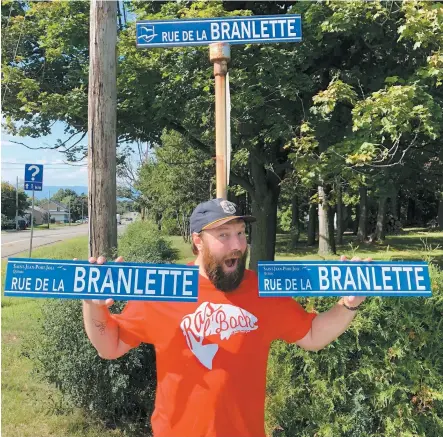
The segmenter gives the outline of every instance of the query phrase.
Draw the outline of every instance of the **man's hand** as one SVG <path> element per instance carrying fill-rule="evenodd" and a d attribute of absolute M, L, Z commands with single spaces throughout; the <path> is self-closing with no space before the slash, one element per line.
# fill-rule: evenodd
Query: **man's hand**
<path fill-rule="evenodd" d="M 345 304 L 346 305 L 350 307 L 358 307 L 366 298 L 366 296 L 346 296 L 341 299 Z M 360 262 L 363 260 L 359 257 L 353 257 L 350 262 Z M 341 261 L 348 261 L 348 258 L 344 255 L 343 254 L 340 258 Z M 367 258 L 362 261 L 368 262 L 372 261 L 372 258 Z"/>
<path fill-rule="evenodd" d="M 99 299 L 93 299 L 91 300 L 84 300 L 84 303 L 91 305 L 105 306 L 109 308 L 111 306 L 115 303 L 113 299 L 105 299 L 107 300 Z M 98 258 L 92 257 L 88 258 L 89 263 L 94 264 L 102 265 L 102 264 L 106 263 L 106 258 L 103 256 L 99 256 Z M 124 258 L 120 256 L 114 261 L 119 262 L 124 262 Z M 74 261 L 79 260 L 76 258 L 74 258 Z"/>
<path fill-rule="evenodd" d="M 99 300 L 101 299 L 93 299 L 91 300 L 83 300 L 83 315 L 86 333 L 92 344 L 98 352 L 100 357 L 107 359 L 114 359 L 123 355 L 132 348 L 119 339 L 119 328 L 117 323 L 111 316 L 108 308 L 114 304 L 114 299 Z M 96 259 L 95 257 L 88 258 L 90 263 L 101 265 L 106 262 L 105 257 L 101 256 Z M 118 257 L 115 262 L 124 262 L 122 257 Z"/>
<path fill-rule="evenodd" d="M 365 300 L 365 296 L 347 296 L 340 299 L 338 303 L 328 311 L 318 314 L 313 321 L 311 329 L 304 338 L 295 343 L 306 350 L 316 351 L 320 350 L 333 341 L 345 331 L 356 315 L 356 311 L 351 311 L 345 308 L 343 304 L 351 308 L 357 307 Z M 353 257 L 350 261 L 357 262 L 363 261 L 358 257 Z M 341 256 L 340 261 L 348 261 L 347 256 Z M 371 257 L 363 260 L 366 262 L 372 261 Z"/>

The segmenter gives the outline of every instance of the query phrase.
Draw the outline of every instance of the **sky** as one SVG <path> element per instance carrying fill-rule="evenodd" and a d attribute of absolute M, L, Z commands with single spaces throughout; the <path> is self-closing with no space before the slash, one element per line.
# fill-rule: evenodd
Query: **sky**
<path fill-rule="evenodd" d="M 15 137 L 6 133 L 2 128 L 1 133 L 1 180 L 12 183 L 15 187 L 17 176 L 19 179 L 19 185 L 23 184 L 25 164 L 44 164 L 43 182 L 43 186 L 88 186 L 88 171 L 86 159 L 74 165 L 67 164 L 66 158 L 64 154 L 55 150 L 43 149 L 35 150 L 31 150 L 25 146 L 13 143 L 12 141 L 21 142 L 32 148 L 55 145 L 58 139 L 64 141 L 70 136 L 64 133 L 64 123 L 58 122 L 54 124 L 50 135 L 41 138 L 21 137 Z M 87 146 L 88 139 L 87 134 L 80 144 Z M 68 144 L 72 144 L 80 138 L 80 134 L 78 137 L 74 137 Z M 133 155 L 133 160 L 137 161 L 137 156 Z"/>
<path fill-rule="evenodd" d="M 85 159 L 81 166 L 73 166 L 66 163 L 65 155 L 55 150 L 30 150 L 24 146 L 12 143 L 11 141 L 16 141 L 21 142 L 33 148 L 45 145 L 55 145 L 57 139 L 65 140 L 70 136 L 63 133 L 65 124 L 60 122 L 56 122 L 53 127 L 50 135 L 41 138 L 21 137 L 15 137 L 7 134 L 2 127 L 1 132 L 1 181 L 5 181 L 16 184 L 17 175 L 19 178 L 19 183 L 21 186 L 24 178 L 24 168 L 25 164 L 44 164 L 43 186 L 88 186 L 88 171 Z M 127 10 L 127 22 L 135 20 L 135 14 Z M 79 143 L 87 146 L 87 136 Z"/>
<path fill-rule="evenodd" d="M 88 186 L 88 173 L 86 160 L 82 161 L 80 166 L 73 166 L 66 164 L 65 155 L 55 150 L 30 150 L 24 146 L 12 143 L 11 141 L 16 141 L 21 142 L 33 148 L 48 145 L 55 145 L 57 139 L 65 140 L 69 137 L 63 132 L 64 128 L 64 124 L 59 122 L 54 124 L 51 134 L 45 137 L 38 138 L 24 137 L 16 137 L 9 135 L 2 129 L 1 134 L 1 180 L 15 184 L 17 175 L 19 178 L 19 183 L 24 177 L 24 168 L 25 164 L 44 164 L 44 185 Z M 87 135 L 81 142 L 87 146 Z"/>

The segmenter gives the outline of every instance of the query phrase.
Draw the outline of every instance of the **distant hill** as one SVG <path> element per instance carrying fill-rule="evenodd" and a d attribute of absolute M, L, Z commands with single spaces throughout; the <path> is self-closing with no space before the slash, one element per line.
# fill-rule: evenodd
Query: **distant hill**
<path fill-rule="evenodd" d="M 88 193 L 88 187 L 86 186 L 44 186 L 42 191 L 35 191 L 35 198 L 38 199 L 48 198 L 48 193 L 52 196 L 60 189 L 70 189 L 74 191 L 79 195 Z M 32 192 L 30 191 L 26 191 L 27 195 L 32 198 Z"/>
<path fill-rule="evenodd" d="M 45 198 L 48 198 L 49 193 L 52 197 L 59 189 L 70 189 L 74 191 L 79 195 L 84 194 L 88 194 L 88 186 L 44 186 L 43 191 L 35 191 L 35 198 L 38 200 Z M 27 195 L 32 198 L 32 191 L 26 191 Z M 117 197 L 118 201 L 123 200 L 127 200 L 129 199 Z"/>

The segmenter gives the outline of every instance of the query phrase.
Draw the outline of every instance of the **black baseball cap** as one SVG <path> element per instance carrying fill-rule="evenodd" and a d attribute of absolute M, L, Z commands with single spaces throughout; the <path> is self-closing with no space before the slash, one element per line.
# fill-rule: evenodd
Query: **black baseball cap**
<path fill-rule="evenodd" d="M 238 211 L 237 205 L 222 198 L 217 198 L 199 204 L 194 210 L 190 218 L 190 229 L 191 233 L 200 233 L 202 230 L 215 228 L 235 219 L 241 219 L 247 222 L 256 222 L 256 217 L 245 215 L 241 215 Z"/>

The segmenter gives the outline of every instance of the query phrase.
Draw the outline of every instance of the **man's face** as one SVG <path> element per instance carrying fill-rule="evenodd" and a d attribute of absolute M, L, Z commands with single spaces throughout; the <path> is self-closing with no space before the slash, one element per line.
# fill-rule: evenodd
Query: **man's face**
<path fill-rule="evenodd" d="M 202 245 L 201 253 L 203 266 L 209 279 L 214 285 L 218 289 L 225 292 L 235 290 L 239 285 L 243 278 L 246 265 L 247 253 L 247 243 L 245 231 L 245 224 L 243 220 L 234 220 L 219 227 L 209 230 L 202 231 L 201 235 Z"/>

